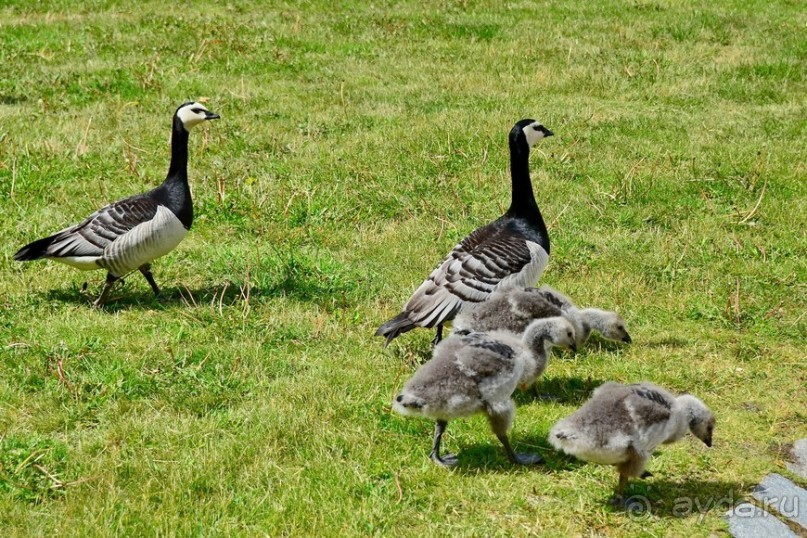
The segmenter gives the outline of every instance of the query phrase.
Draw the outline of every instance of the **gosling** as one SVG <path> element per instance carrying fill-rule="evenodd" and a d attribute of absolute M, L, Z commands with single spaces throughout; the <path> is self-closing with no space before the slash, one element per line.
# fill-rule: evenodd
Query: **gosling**
<path fill-rule="evenodd" d="M 688 430 L 711 448 L 715 418 L 707 406 L 695 396 L 687 394 L 676 397 L 664 389 L 648 382 L 625 385 L 609 381 L 595 390 L 591 399 L 572 415 L 556 423 L 551 430 L 548 439 L 551 445 L 557 449 L 586 461 L 617 466 L 620 475 L 613 502 L 621 502 L 629 477 L 647 477 L 652 475 L 645 471 L 646 464 L 655 448 L 661 443 L 672 443 L 681 439 Z"/>
<path fill-rule="evenodd" d="M 508 435 L 516 409 L 511 395 L 519 385 L 523 387 L 530 385 L 544 372 L 551 346 L 565 346 L 575 349 L 574 327 L 563 317 L 553 317 L 532 322 L 520 337 L 505 331 L 450 336 L 435 347 L 432 359 L 420 367 L 392 403 L 393 409 L 403 415 L 429 418 L 435 420 L 434 438 L 430 457 L 435 463 L 450 468 L 458 463 L 455 454 L 440 455 L 441 439 L 449 420 L 483 413 L 487 416 L 492 430 L 502 444 L 511 462 L 522 465 L 536 464 L 543 461 L 538 454 L 516 454 L 509 442 Z"/>
<path fill-rule="evenodd" d="M 624 319 L 617 313 L 594 308 L 581 309 L 566 296 L 547 286 L 536 288 L 510 288 L 497 291 L 486 301 L 458 315 L 453 324 L 454 332 L 459 333 L 479 331 L 505 330 L 520 334 L 532 320 L 556 316 L 564 316 L 574 325 L 577 347 L 581 347 L 595 330 L 608 340 L 631 343 L 632 340 L 626 328 Z"/>

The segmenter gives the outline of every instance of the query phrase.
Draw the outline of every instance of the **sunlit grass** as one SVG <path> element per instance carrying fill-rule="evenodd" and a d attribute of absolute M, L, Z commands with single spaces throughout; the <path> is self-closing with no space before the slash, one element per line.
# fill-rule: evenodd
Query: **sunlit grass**
<path fill-rule="evenodd" d="M 354 3 L 260 3 L 68 2 L 5 2 L 0 10 L 0 273 L 0 535 L 20 535 L 520 535 L 708 535 L 726 529 L 721 510 L 675 518 L 675 498 L 744 498 L 766 472 L 783 470 L 788 443 L 807 434 L 805 267 L 807 217 L 804 11 L 798 2 L 563 2 Z M 427 461 L 432 425 L 391 414 L 388 403 L 430 348 L 427 330 L 404 335 L 385 351 L 373 330 L 397 311 L 438 260 L 467 232 L 499 215 L 510 199 L 505 133 L 521 117 L 536 117 L 556 133 L 531 156 L 536 195 L 551 229 L 552 257 L 543 279 L 583 304 L 618 310 L 627 319 L 635 344 L 627 348 L 595 341 L 577 356 L 554 356 L 537 392 L 554 398 L 519 395 L 513 443 L 542 452 L 548 463 L 536 469 L 512 469 L 482 418 L 450 424 L 444 443 L 461 456 L 458 470 L 446 472 Z M 73 223 L 104 203 L 157 185 L 167 170 L 170 115 L 179 103 L 203 97 L 222 120 L 192 133 L 190 171 L 196 218 L 192 232 L 176 251 L 153 265 L 165 295 L 156 300 L 139 274 L 129 277 L 106 312 L 91 309 L 104 274 L 80 273 L 54 263 L 16 264 L 10 257 L 22 244 Z M 599 382 L 643 380 L 701 396 L 719 420 L 712 451 L 693 439 L 662 449 L 649 466 L 656 476 L 630 489 L 653 500 L 652 515 L 639 521 L 606 505 L 616 479 L 613 469 L 579 464 L 552 451 L 544 438 L 553 422 L 575 409 Z"/>

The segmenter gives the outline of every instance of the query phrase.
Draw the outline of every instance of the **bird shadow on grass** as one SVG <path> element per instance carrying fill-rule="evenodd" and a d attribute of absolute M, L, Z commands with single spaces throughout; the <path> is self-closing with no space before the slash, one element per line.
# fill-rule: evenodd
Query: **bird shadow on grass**
<path fill-rule="evenodd" d="M 572 470 L 586 463 L 558 452 L 548 444 L 545 433 L 534 434 L 519 432 L 517 423 L 509 437 L 510 442 L 516 453 L 531 453 L 540 455 L 545 461 L 534 465 L 520 465 L 510 462 L 499 441 L 491 433 L 491 439 L 489 443 L 479 443 L 457 448 L 459 462 L 454 472 L 471 474 L 490 473 L 537 472 L 542 473 L 555 472 L 559 470 Z"/>
<path fill-rule="evenodd" d="M 613 510 L 629 512 L 633 516 L 649 516 L 675 518 L 703 517 L 712 511 L 722 515 L 747 497 L 747 487 L 740 483 L 727 481 L 682 478 L 674 480 L 657 475 L 644 479 L 631 479 L 625 492 L 626 505 L 615 506 L 610 504 L 611 496 L 603 498 L 603 503 L 612 506 Z M 618 478 L 615 471 L 613 478 L 614 487 Z"/>
<path fill-rule="evenodd" d="M 113 287 L 108 300 L 103 309 L 112 313 L 124 310 L 139 309 L 157 310 L 175 307 L 179 305 L 196 306 L 213 304 L 226 307 L 236 304 L 282 297 L 331 307 L 347 307 L 352 303 L 351 290 L 333 286 L 327 283 L 321 285 L 311 279 L 299 279 L 293 274 L 288 274 L 277 280 L 264 285 L 248 284 L 230 281 L 194 288 L 182 286 L 163 286 L 159 295 L 155 296 L 149 287 L 143 283 L 126 281 L 140 276 L 131 275 Z M 41 293 L 46 299 L 68 303 L 92 305 L 101 292 L 102 285 L 94 286 L 86 285 L 53 289 Z"/>
<path fill-rule="evenodd" d="M 602 385 L 604 381 L 599 379 L 572 377 L 550 377 L 544 376 L 539 378 L 533 387 L 525 391 L 517 391 L 513 397 L 518 406 L 538 401 L 553 402 L 564 404 L 579 404 L 586 400 L 598 386 Z"/>
<path fill-rule="evenodd" d="M 673 336 L 666 336 L 668 337 L 655 338 L 642 343 L 642 347 L 655 348 L 684 348 L 689 346 L 690 342 L 685 339 Z"/>

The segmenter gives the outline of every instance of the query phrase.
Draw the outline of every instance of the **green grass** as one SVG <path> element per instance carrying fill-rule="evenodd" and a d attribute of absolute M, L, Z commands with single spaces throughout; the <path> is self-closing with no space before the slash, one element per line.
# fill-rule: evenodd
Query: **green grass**
<path fill-rule="evenodd" d="M 223 3 L 9 1 L 0 6 L 0 358 L 0 535 L 9 536 L 445 535 L 725 535 L 724 508 L 677 517 L 675 498 L 745 498 L 764 474 L 783 471 L 788 442 L 807 435 L 807 317 L 807 168 L 806 13 L 800 1 L 632 2 L 354 2 Z M 460 468 L 448 472 L 427 461 L 432 424 L 391 414 L 390 398 L 429 351 L 427 330 L 404 335 L 385 351 L 373 331 L 397 311 L 434 265 L 465 233 L 499 215 L 509 200 L 506 133 L 522 117 L 536 117 L 556 133 L 531 156 L 535 189 L 554 243 L 544 280 L 584 304 L 616 309 L 627 319 L 635 344 L 627 348 L 595 341 L 578 356 L 554 356 L 537 392 L 554 394 L 554 401 L 520 394 L 513 438 L 517 447 L 543 452 L 547 464 L 535 469 L 512 469 L 482 417 L 450 424 L 445 449 L 460 452 Z M 190 171 L 197 219 L 185 243 L 153 266 L 165 296 L 155 300 L 143 278 L 132 276 L 105 312 L 89 307 L 103 283 L 103 273 L 80 273 L 54 263 L 16 264 L 11 255 L 26 242 L 77 221 L 102 204 L 156 185 L 167 170 L 170 115 L 179 103 L 204 96 L 223 119 L 192 134 Z M 544 438 L 553 422 L 575 409 L 599 382 L 646 380 L 701 396 L 719 417 L 712 451 L 690 437 L 660 451 L 649 466 L 656 476 L 629 490 L 652 499 L 651 515 L 640 520 L 606 506 L 617 476 L 611 468 L 581 464 L 553 452 Z"/>

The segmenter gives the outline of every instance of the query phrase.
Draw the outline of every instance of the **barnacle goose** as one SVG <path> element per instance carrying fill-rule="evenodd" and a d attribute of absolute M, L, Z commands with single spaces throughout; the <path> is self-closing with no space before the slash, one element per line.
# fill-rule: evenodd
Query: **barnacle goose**
<path fill-rule="evenodd" d="M 715 421 L 713 414 L 703 402 L 694 396 L 686 394 L 677 397 L 660 387 L 648 382 L 625 385 L 609 381 L 597 388 L 588 402 L 570 416 L 557 422 L 550 431 L 549 442 L 557 449 L 590 462 L 617 466 L 620 477 L 613 501 L 620 501 L 629 477 L 645 477 L 653 475 L 645 471 L 645 466 L 655 448 L 662 443 L 672 443 L 679 440 L 689 431 L 711 448 Z"/>
<path fill-rule="evenodd" d="M 484 413 L 511 461 L 518 464 L 531 464 L 541 462 L 539 455 L 516 454 L 511 447 L 507 435 L 513 420 L 515 409 L 512 395 L 516 388 L 531 385 L 545 370 L 551 346 L 575 347 L 574 329 L 565 318 L 555 317 L 535 321 L 526 328 L 522 336 L 505 331 L 451 335 L 434 348 L 432 359 L 420 367 L 392 402 L 393 409 L 406 416 L 426 417 L 435 420 L 435 432 L 430 458 L 441 466 L 453 466 L 458 462 L 455 455 L 440 455 L 441 438 L 449 420 Z"/>
<path fill-rule="evenodd" d="M 381 326 L 375 334 L 386 338 L 386 346 L 399 335 L 418 327 L 436 327 L 435 344 L 442 338 L 442 325 L 456 316 L 464 306 L 485 301 L 497 288 L 509 286 L 527 286 L 535 284 L 548 262 L 550 246 L 547 230 L 534 196 L 529 173 L 529 153 L 532 146 L 540 140 L 554 134 L 534 119 L 524 119 L 516 122 L 509 135 L 512 188 L 512 202 L 506 213 L 497 220 L 472 232 L 457 245 L 412 295 L 401 313 Z"/>
<path fill-rule="evenodd" d="M 83 270 L 104 269 L 108 272 L 102 293 L 93 304 L 98 307 L 103 306 L 114 283 L 138 268 L 150 285 L 155 294 L 160 293 L 150 268 L 151 261 L 168 253 L 180 243 L 190 229 L 193 219 L 193 209 L 187 173 L 189 130 L 197 124 L 220 117 L 198 102 L 185 102 L 174 113 L 171 143 L 171 160 L 166 179 L 161 185 L 145 193 L 135 195 L 113 203 L 95 212 L 81 223 L 24 246 L 13 256 L 16 261 L 27 261 L 45 258 L 52 259 Z"/>

